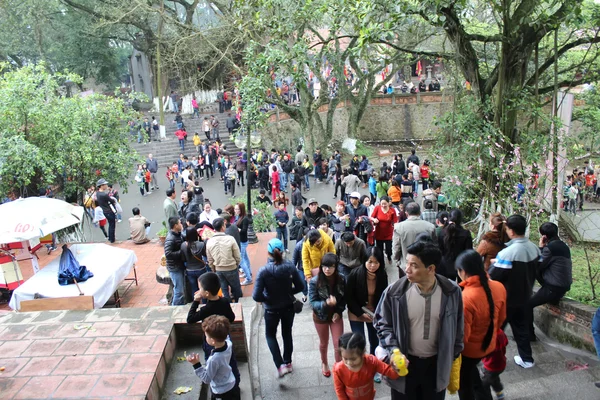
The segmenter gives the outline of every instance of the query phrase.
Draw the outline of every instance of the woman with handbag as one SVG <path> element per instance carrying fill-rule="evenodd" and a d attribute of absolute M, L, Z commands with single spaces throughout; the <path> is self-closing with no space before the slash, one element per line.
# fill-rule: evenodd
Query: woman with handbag
<path fill-rule="evenodd" d="M 200 240 L 196 227 L 192 226 L 186 229 L 186 239 L 181 246 L 181 253 L 185 262 L 186 270 L 186 275 L 191 287 L 192 297 L 199 289 L 198 280 L 202 274 L 207 273 L 207 265 L 204 260 L 206 256 L 205 243 Z"/>
<path fill-rule="evenodd" d="M 264 312 L 265 332 L 267 343 L 280 378 L 293 371 L 292 364 L 292 356 L 293 346 L 292 329 L 294 318 L 296 301 L 294 294 L 301 292 L 304 287 L 304 282 L 292 263 L 284 258 L 284 245 L 280 239 L 270 239 L 267 248 L 269 258 L 267 264 L 259 269 L 257 274 L 252 297 L 255 301 L 263 304 Z M 280 322 L 283 341 L 283 357 L 276 337 L 278 326 Z"/>
<path fill-rule="evenodd" d="M 326 253 L 322 258 L 318 275 L 311 279 L 309 285 L 309 298 L 313 311 L 313 319 L 320 343 L 319 348 L 321 356 L 322 368 L 322 373 L 324 377 L 330 377 L 331 373 L 328 362 L 327 352 L 328 348 L 330 331 L 333 342 L 335 362 L 341 362 L 341 356 L 338 348 L 340 336 L 343 334 L 343 321 L 342 316 L 346 306 L 346 302 L 344 294 L 345 290 L 344 278 L 339 274 L 337 269 L 339 263 L 338 258 L 335 253 Z"/>

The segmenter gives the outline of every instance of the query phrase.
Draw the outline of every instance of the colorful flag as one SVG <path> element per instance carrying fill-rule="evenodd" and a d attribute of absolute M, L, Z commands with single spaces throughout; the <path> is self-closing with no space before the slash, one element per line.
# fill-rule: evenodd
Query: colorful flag
<path fill-rule="evenodd" d="M 417 76 L 419 76 L 420 77 L 422 73 L 422 67 L 421 60 L 418 60 L 416 68 L 416 72 Z"/>

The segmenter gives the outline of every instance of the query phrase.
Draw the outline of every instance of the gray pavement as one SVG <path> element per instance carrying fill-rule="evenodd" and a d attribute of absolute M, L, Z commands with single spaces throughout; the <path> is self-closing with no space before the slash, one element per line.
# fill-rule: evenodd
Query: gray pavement
<path fill-rule="evenodd" d="M 509 327 L 507 333 L 510 340 L 507 350 L 507 367 L 501 378 L 505 388 L 506 399 L 541 400 L 586 399 L 600 399 L 600 390 L 594 386 L 594 382 L 600 380 L 600 366 L 594 355 L 557 343 L 546 337 L 538 330 L 539 341 L 531 344 L 536 364 L 532 369 L 522 369 L 513 362 L 513 356 L 518 353 Z M 306 305 L 301 314 L 296 315 L 293 328 L 294 349 L 293 356 L 294 372 L 282 378 L 277 377 L 275 367 L 265 339 L 264 320 L 261 319 L 258 325 L 258 349 L 251 348 L 252 352 L 259 352 L 254 359 L 258 359 L 258 376 L 253 377 L 259 384 L 260 398 L 267 400 L 277 400 L 336 399 L 332 377 L 326 379 L 321 373 L 321 365 L 318 339 L 312 318 L 312 310 Z M 384 383 L 376 384 L 376 399 L 390 399 L 390 388 Z M 330 342 L 328 358 L 330 367 L 334 365 L 333 348 Z M 349 333 L 350 329 L 346 311 L 344 317 L 344 331 Z M 391 281 L 397 280 L 392 274 L 393 270 L 387 266 Z M 446 394 L 447 399 L 458 399 L 458 395 Z M 282 338 L 278 332 L 279 342 L 282 347 Z"/>
<path fill-rule="evenodd" d="M 151 231 L 151 238 L 155 237 L 156 233 L 161 229 L 164 216 L 162 205 L 165 198 L 165 190 L 170 186 L 165 176 L 166 167 L 160 167 L 157 176 L 160 189 L 146 196 L 141 196 L 138 185 L 133 178 L 134 168 L 132 167 L 131 183 L 127 188 L 127 194 L 122 186 L 118 188 L 121 199 L 121 205 L 123 209 L 122 222 L 117 224 L 116 231 L 116 239 L 120 241 L 127 240 L 129 236 L 128 218 L 132 216 L 131 211 L 133 207 L 139 207 L 142 215 L 152 222 Z M 200 181 L 201 185 L 204 189 L 204 197 L 210 199 L 214 209 L 223 207 L 230 202 L 230 196 L 224 195 L 223 184 L 219 181 L 217 173 L 216 179 L 212 178 L 208 181 L 204 180 Z M 327 185 L 323 183 L 316 184 L 311 176 L 311 190 L 303 196 L 308 198 L 314 197 L 322 204 L 328 204 L 334 208 L 335 202 L 333 195 L 334 187 L 331 183 Z M 104 241 L 104 237 L 99 228 L 90 227 L 88 223 L 84 231 L 88 241 Z M 245 187 L 236 187 L 236 196 L 246 196 Z M 178 200 L 181 192 L 181 185 L 177 183 L 176 188 Z M 291 219 L 294 208 L 289 204 L 288 211 Z M 368 189 L 360 189 L 361 193 L 368 194 Z M 288 199 L 291 194 L 288 189 Z"/>

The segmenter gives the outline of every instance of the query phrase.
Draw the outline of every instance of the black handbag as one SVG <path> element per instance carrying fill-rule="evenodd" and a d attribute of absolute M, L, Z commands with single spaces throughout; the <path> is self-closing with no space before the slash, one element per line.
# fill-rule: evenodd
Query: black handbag
<path fill-rule="evenodd" d="M 304 304 L 293 296 L 291 297 L 294 297 L 293 304 L 294 313 L 298 314 L 302 312 Z"/>

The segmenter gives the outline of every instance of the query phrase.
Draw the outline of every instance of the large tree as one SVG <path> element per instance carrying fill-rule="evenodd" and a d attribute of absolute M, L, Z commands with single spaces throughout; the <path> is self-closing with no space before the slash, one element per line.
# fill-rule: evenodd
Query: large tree
<path fill-rule="evenodd" d="M 217 82 L 222 83 L 234 72 L 238 77 L 240 72 L 239 66 L 243 44 L 236 36 L 238 30 L 230 23 L 233 12 L 233 3 L 228 1 L 202 2 L 198 0 L 134 0 L 126 2 L 111 0 L 59 0 L 70 9 L 85 13 L 90 16 L 96 29 L 104 30 L 109 29 L 118 40 L 129 42 L 149 58 L 153 71 L 155 93 L 166 95 L 173 84 L 186 93 L 201 88 L 214 88 Z M 158 87 L 158 69 L 161 69 L 161 88 Z M 160 65 L 158 65 L 158 54 L 156 50 L 160 51 Z"/>
<path fill-rule="evenodd" d="M 66 7 L 57 0 L 39 2 L 31 0 L 5 0 L 0 3 L 0 11 L 4 17 L 0 21 L 0 28 L 3 33 L 0 39 L 0 59 L 16 67 L 44 62 L 48 69 L 55 72 L 74 72 L 84 79 L 93 78 L 98 84 L 104 84 L 111 89 L 119 85 L 127 74 L 128 57 L 130 53 L 130 46 L 124 46 L 123 42 L 114 40 L 112 35 L 105 30 L 95 30 L 89 15 Z"/>
<path fill-rule="evenodd" d="M 591 0 L 491 0 L 434 0 L 390 2 L 366 0 L 358 0 L 359 7 L 371 18 L 385 18 L 389 23 L 367 26 L 357 34 L 358 40 L 377 42 L 405 33 L 396 29 L 398 20 L 414 19 L 419 26 L 425 25 L 437 31 L 437 37 L 444 40 L 431 41 L 434 48 L 401 50 L 416 54 L 436 53 L 458 72 L 456 81 L 469 81 L 473 90 L 457 94 L 454 111 L 439 123 L 441 130 L 436 146 L 440 151 L 438 164 L 454 184 L 447 186 L 469 204 L 501 205 L 504 210 L 516 201 L 519 180 L 524 186 L 536 187 L 533 177 L 542 170 L 553 172 L 555 161 L 546 162 L 548 151 L 556 146 L 559 136 L 557 129 L 551 137 L 548 116 L 553 114 L 551 106 L 546 107 L 557 88 L 568 88 L 597 79 L 599 73 L 599 46 L 600 6 Z M 446 71 L 446 78 L 453 73 Z M 555 135 L 554 142 L 548 140 Z"/>
<path fill-rule="evenodd" d="M 347 135 L 353 137 L 372 97 L 381 87 L 392 79 L 398 69 L 415 61 L 415 55 L 396 50 L 417 47 L 428 35 L 392 35 L 386 40 L 362 36 L 360 32 L 372 25 L 386 24 L 384 16 L 375 18 L 352 1 L 343 0 L 333 3 L 328 1 L 240 0 L 237 4 L 238 25 L 246 34 L 248 43 L 244 67 L 247 78 L 241 82 L 241 90 L 245 105 L 252 96 L 252 105 L 273 104 L 299 124 L 301 133 L 311 146 L 329 143 L 332 138 L 335 110 L 338 104 L 346 101 L 350 102 Z M 292 82 L 300 96 L 299 104 L 290 103 L 275 88 L 283 82 Z M 409 27 L 408 21 L 398 22 L 397 26 Z M 383 69 L 389 70 L 383 79 L 379 79 Z M 325 105 L 327 110 L 323 118 L 320 114 Z M 318 85 L 320 89 L 315 91 L 312 85 Z"/>
<path fill-rule="evenodd" d="M 63 85 L 65 81 L 80 82 L 81 78 L 75 75 L 51 74 L 43 64 L 38 66 L 28 66 L 0 74 L 0 164 L 0 194 L 3 198 L 10 195 L 21 196 L 37 195 L 39 189 L 49 186 L 54 187 L 68 198 L 81 199 L 81 194 L 101 176 L 111 182 L 119 184 L 126 184 L 133 165 L 139 157 L 131 147 L 126 122 L 133 117 L 132 111 L 124 109 L 124 104 L 120 99 L 101 95 L 66 97 Z M 7 64 L 0 64 L 0 73 L 6 68 Z"/>

